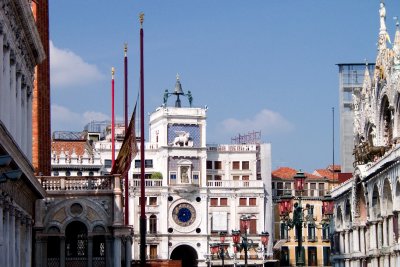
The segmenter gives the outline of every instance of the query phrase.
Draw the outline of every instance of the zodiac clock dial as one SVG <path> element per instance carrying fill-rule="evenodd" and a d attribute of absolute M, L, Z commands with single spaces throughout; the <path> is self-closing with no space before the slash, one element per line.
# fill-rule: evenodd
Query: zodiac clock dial
<path fill-rule="evenodd" d="M 172 216 L 175 223 L 181 226 L 189 226 L 195 221 L 196 217 L 196 212 L 194 208 L 191 204 L 187 203 L 181 203 L 176 206 L 175 207 L 172 212 Z"/>

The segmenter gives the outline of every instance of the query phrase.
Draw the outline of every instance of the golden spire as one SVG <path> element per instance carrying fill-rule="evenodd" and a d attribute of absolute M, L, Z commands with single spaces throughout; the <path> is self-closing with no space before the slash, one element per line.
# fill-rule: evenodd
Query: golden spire
<path fill-rule="evenodd" d="M 142 11 L 139 15 L 139 19 L 141 26 L 142 27 L 144 19 L 144 14 Z"/>
<path fill-rule="evenodd" d="M 113 66 L 111 69 L 112 79 L 114 79 L 115 69 Z"/>
<path fill-rule="evenodd" d="M 128 45 L 125 41 L 124 46 L 124 55 L 126 58 L 127 55 Z"/>

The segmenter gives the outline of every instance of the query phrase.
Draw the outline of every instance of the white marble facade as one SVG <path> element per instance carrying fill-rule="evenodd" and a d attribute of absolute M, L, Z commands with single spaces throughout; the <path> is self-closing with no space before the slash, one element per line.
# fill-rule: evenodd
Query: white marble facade
<path fill-rule="evenodd" d="M 332 191 L 332 195 L 335 199 L 335 209 L 334 220 L 335 230 L 333 234 L 334 243 L 333 247 L 332 262 L 334 266 L 355 267 L 369 266 L 378 267 L 391 267 L 400 266 L 400 241 L 399 237 L 400 187 L 399 173 L 400 169 L 400 145 L 398 141 L 400 136 L 400 67 L 400 53 L 400 31 L 397 25 L 394 41 L 391 48 L 388 47 L 389 36 L 386 31 L 385 18 L 386 12 L 385 5 L 381 2 L 380 11 L 380 28 L 378 42 L 378 52 L 374 74 L 370 73 L 366 66 L 364 83 L 362 88 L 353 92 L 355 156 L 353 178 L 340 185 Z"/>
<path fill-rule="evenodd" d="M 35 66 L 41 62 L 45 57 L 30 5 L 30 1 L 24 0 L 5 0 L 1 2 L 0 15 L 0 154 L 2 158 L 0 165 L 0 266 L 11 266 L 16 267 L 32 265 L 32 245 L 34 210 L 35 201 L 44 197 L 45 193 L 34 175 L 31 158 L 32 154 L 32 91 L 34 84 Z"/>

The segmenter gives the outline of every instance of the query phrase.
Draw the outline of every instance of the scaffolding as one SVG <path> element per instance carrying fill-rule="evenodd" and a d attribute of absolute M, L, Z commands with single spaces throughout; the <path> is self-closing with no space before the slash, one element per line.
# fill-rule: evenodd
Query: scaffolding
<path fill-rule="evenodd" d="M 234 144 L 260 144 L 261 138 L 261 131 L 253 131 L 246 134 L 238 134 L 238 136 L 234 137 L 231 138 L 231 143 Z"/>

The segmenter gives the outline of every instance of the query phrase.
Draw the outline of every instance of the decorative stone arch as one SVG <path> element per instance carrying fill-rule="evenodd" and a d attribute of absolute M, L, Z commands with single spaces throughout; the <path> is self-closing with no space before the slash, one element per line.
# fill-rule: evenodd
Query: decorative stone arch
<path fill-rule="evenodd" d="M 365 192 L 366 192 L 364 186 L 361 181 L 359 177 L 357 175 L 355 182 L 354 199 L 353 210 L 354 220 L 357 221 L 364 222 L 366 221 L 368 216 L 367 205 L 367 200 Z"/>
<path fill-rule="evenodd" d="M 107 225 L 109 225 L 110 216 L 109 216 L 104 208 L 98 203 L 92 200 L 86 198 L 84 199 L 67 199 L 59 202 L 50 209 L 46 215 L 44 219 L 44 225 L 48 227 L 57 226 L 61 230 L 61 234 L 65 234 L 65 230 L 68 224 L 73 221 L 76 220 L 83 222 L 86 226 L 89 232 L 93 230 L 96 225 L 102 225 L 108 234 L 109 231 Z"/>
<path fill-rule="evenodd" d="M 339 204 L 336 208 L 335 225 L 337 230 L 342 230 L 344 226 L 343 215 L 342 209 L 340 205 Z"/>
<path fill-rule="evenodd" d="M 352 222 L 352 207 L 351 202 L 349 198 L 346 198 L 345 202 L 344 203 L 344 219 L 345 223 L 349 224 L 350 223 Z"/>
<path fill-rule="evenodd" d="M 170 259 L 175 260 L 181 260 L 182 262 L 182 267 L 196 267 L 198 266 L 197 261 L 198 263 L 198 254 L 197 250 L 190 245 L 186 244 L 179 244 L 176 246 L 171 250 Z"/>
<path fill-rule="evenodd" d="M 380 128 L 379 135 L 379 143 L 384 146 L 388 146 L 392 144 L 393 140 L 393 108 L 390 107 L 390 104 L 389 99 L 387 95 L 383 95 L 381 101 L 380 100 L 379 117 L 379 130 Z"/>
<path fill-rule="evenodd" d="M 394 100 L 394 107 L 395 105 L 394 115 L 393 136 L 395 140 L 396 140 L 400 138 L 400 93 L 398 92 L 397 91 Z M 396 141 L 395 143 L 397 143 Z"/>
<path fill-rule="evenodd" d="M 395 195 L 394 200 L 394 205 L 393 209 L 397 211 L 400 211 L 400 181 L 398 176 L 396 180 Z"/>
<path fill-rule="evenodd" d="M 383 183 L 382 192 L 381 215 L 384 216 L 390 215 L 393 214 L 393 206 L 392 191 L 392 187 L 390 182 L 388 178 L 385 178 L 384 182 Z"/>
<path fill-rule="evenodd" d="M 370 214 L 371 214 L 373 219 L 377 219 L 381 217 L 381 201 L 377 184 L 374 184 L 372 193 L 371 198 L 371 210 Z"/>

